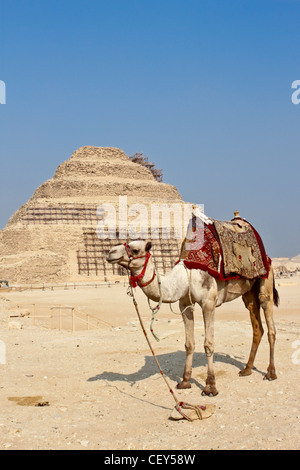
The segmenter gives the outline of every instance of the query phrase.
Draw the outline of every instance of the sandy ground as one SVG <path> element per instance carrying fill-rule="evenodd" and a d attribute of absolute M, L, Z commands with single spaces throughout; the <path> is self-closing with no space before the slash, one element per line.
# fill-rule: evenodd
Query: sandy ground
<path fill-rule="evenodd" d="M 219 395 L 212 398 L 201 396 L 206 376 L 206 360 L 203 350 L 204 332 L 200 308 L 196 307 L 196 349 L 191 390 L 178 390 L 174 388 L 182 375 L 185 357 L 183 325 L 180 316 L 175 314 L 165 304 L 157 318 L 154 329 L 161 339 L 158 343 L 149 335 L 161 366 L 178 399 L 197 404 L 216 404 L 215 413 L 208 419 L 201 421 L 174 421 L 169 418 L 175 403 L 158 371 L 138 322 L 131 298 L 126 295 L 126 288 L 123 283 L 110 287 L 63 289 L 0 293 L 0 337 L 2 349 L 0 369 L 0 449 L 22 449 L 143 450 L 258 449 L 299 449 L 300 413 L 299 373 L 300 369 L 300 277 L 277 281 L 282 304 L 274 313 L 277 328 L 276 361 L 278 380 L 271 382 L 262 380 L 268 364 L 268 341 L 265 333 L 257 355 L 256 368 L 251 376 L 242 378 L 237 375 L 247 361 L 252 338 L 250 321 L 241 299 L 224 305 L 217 310 L 215 334 L 215 368 Z M 73 332 L 50 329 L 46 323 L 33 325 L 30 317 L 13 318 L 11 328 L 7 329 L 7 307 L 14 307 L 11 312 L 17 314 L 30 309 L 33 303 L 41 307 L 60 305 L 74 306 L 103 320 L 100 328 Z M 150 313 L 146 298 L 138 290 L 136 295 L 147 331 L 149 327 Z"/>

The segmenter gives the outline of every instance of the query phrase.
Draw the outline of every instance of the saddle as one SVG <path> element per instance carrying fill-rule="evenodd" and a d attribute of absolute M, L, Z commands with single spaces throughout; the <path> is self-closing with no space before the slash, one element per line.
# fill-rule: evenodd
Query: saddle
<path fill-rule="evenodd" d="M 238 279 L 239 278 L 254 279 L 259 277 L 263 278 L 267 277 L 270 269 L 271 261 L 266 254 L 261 238 L 252 225 L 244 219 L 240 218 L 237 212 L 235 218 L 230 221 L 219 221 L 202 217 L 198 212 L 194 212 L 192 220 L 190 222 L 185 239 L 182 244 L 180 258 L 189 269 L 199 269 L 207 271 L 216 278 L 222 280 Z"/>

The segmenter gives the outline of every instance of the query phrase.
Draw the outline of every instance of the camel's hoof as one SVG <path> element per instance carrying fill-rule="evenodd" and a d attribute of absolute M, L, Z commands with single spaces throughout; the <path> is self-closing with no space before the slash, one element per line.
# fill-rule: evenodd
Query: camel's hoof
<path fill-rule="evenodd" d="M 187 389 L 191 388 L 191 386 L 190 382 L 186 382 L 182 381 L 182 382 L 177 384 L 176 388 L 179 389 Z"/>
<path fill-rule="evenodd" d="M 215 396 L 219 394 L 217 393 L 219 393 L 215 387 L 211 388 L 211 387 L 208 389 L 205 388 L 202 392 L 202 396 L 214 397 Z"/>
<path fill-rule="evenodd" d="M 268 381 L 276 380 L 277 378 L 277 376 L 274 368 L 270 367 L 268 367 L 267 372 L 264 378 L 264 380 L 270 380 Z"/>
<path fill-rule="evenodd" d="M 274 373 L 275 374 L 271 374 L 267 373 L 264 377 L 264 380 L 267 380 L 272 381 L 277 379 L 277 375 Z"/>
<path fill-rule="evenodd" d="M 252 374 L 252 370 L 249 368 L 245 367 L 244 369 L 239 372 L 239 376 L 244 377 L 244 376 L 248 376 Z"/>

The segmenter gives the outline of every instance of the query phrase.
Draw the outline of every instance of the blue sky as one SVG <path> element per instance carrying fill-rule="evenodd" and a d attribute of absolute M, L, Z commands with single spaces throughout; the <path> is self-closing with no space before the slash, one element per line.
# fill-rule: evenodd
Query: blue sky
<path fill-rule="evenodd" d="M 0 79 L 6 83 L 6 105 L 0 105 L 0 193 L 1 199 L 0 228 L 5 226 L 9 217 L 30 198 L 40 184 L 53 176 L 57 166 L 69 157 L 79 146 L 90 145 L 119 147 L 129 155 L 141 151 L 163 171 L 165 182 L 176 185 L 185 201 L 204 204 L 206 215 L 221 220 L 229 220 L 236 209 L 260 231 L 269 256 L 294 256 L 300 253 L 299 170 L 300 105 L 292 104 L 292 82 L 300 79 L 300 0 L 184 0 L 0 0 Z"/>

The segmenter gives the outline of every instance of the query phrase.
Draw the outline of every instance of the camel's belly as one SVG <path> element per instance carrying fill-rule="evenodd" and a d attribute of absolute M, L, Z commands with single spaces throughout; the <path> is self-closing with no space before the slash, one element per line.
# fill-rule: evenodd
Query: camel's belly
<path fill-rule="evenodd" d="M 219 290 L 217 302 L 217 307 L 221 305 L 222 303 L 231 301 L 241 296 L 250 290 L 256 280 L 238 279 L 236 280 L 225 281 Z"/>

